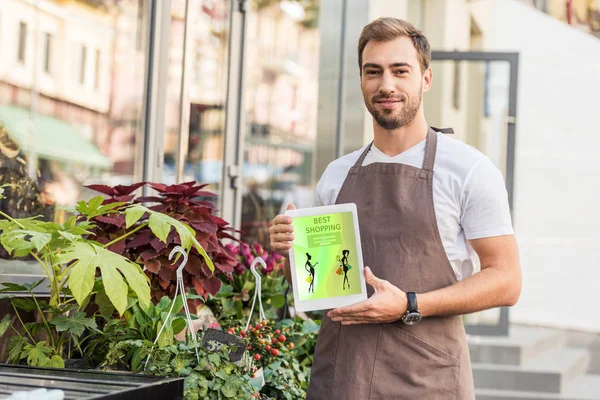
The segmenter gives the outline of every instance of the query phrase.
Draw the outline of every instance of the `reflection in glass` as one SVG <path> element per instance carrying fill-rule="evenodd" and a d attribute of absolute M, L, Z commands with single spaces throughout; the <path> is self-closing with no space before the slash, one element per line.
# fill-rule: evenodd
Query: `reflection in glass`
<path fill-rule="evenodd" d="M 229 0 L 188 0 L 188 22 L 186 34 L 185 0 L 173 0 L 171 7 L 171 40 L 169 62 L 169 75 L 165 143 L 165 159 L 163 177 L 164 183 L 171 183 L 194 180 L 204 183 L 210 183 L 209 189 L 218 193 L 221 179 L 225 120 L 224 106 L 226 99 L 227 71 L 227 59 L 229 35 Z M 184 72 L 186 84 L 181 92 L 181 83 Z M 185 163 L 178 174 L 178 160 Z M 184 34 L 188 35 L 184 50 Z"/>
<path fill-rule="evenodd" d="M 314 190 L 312 183 L 312 156 L 315 143 L 318 90 L 318 74 L 319 62 L 318 1 L 289 1 L 255 0 L 248 21 L 247 64 L 246 81 L 244 90 L 248 128 L 246 133 L 243 175 L 242 222 L 242 239 L 248 242 L 260 242 L 265 248 L 269 246 L 268 229 L 270 221 L 291 202 L 299 208 L 313 206 Z"/>
<path fill-rule="evenodd" d="M 113 185 L 128 184 L 140 179 L 141 174 L 136 146 L 140 140 L 140 121 L 143 102 L 145 62 L 144 46 L 138 46 L 138 38 L 143 37 L 142 7 L 146 7 L 149 1 L 125 0 L 117 2 L 110 0 L 54 2 L 53 7 L 42 7 L 28 0 L 2 0 L 1 8 L 3 19 L 0 28 L 0 47 L 3 61 L 0 66 L 0 183 L 15 185 L 6 192 L 7 199 L 0 201 L 0 207 L 9 214 L 18 217 L 41 214 L 59 221 L 65 218 L 65 207 L 73 206 L 78 200 L 96 195 L 82 186 L 94 183 Z M 19 18 L 6 18 L 11 15 Z"/>

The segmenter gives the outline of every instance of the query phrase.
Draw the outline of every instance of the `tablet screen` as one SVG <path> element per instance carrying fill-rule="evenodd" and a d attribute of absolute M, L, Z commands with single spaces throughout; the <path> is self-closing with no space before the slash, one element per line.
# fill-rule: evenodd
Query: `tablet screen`
<path fill-rule="evenodd" d="M 295 276 L 298 287 L 298 296 L 301 301 L 323 299 L 361 294 L 361 280 L 356 244 L 356 235 L 352 211 L 310 216 L 299 216 L 293 218 L 294 236 L 293 246 L 295 270 Z"/>

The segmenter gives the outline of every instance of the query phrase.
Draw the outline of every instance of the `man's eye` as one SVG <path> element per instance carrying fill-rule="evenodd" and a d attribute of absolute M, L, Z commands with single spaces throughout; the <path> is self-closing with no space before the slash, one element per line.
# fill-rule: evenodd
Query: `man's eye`
<path fill-rule="evenodd" d="M 397 69 L 396 74 L 400 74 L 400 75 L 408 73 L 408 71 L 406 70 L 398 70 Z"/>
<path fill-rule="evenodd" d="M 369 70 L 371 71 L 366 71 L 366 75 L 374 75 L 378 74 L 378 71 Z"/>

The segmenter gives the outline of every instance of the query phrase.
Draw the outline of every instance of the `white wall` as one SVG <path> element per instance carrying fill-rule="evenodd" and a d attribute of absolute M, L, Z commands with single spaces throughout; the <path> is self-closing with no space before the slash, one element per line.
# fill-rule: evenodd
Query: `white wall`
<path fill-rule="evenodd" d="M 600 223 L 600 104 L 597 97 L 600 92 L 600 40 L 576 30 L 537 11 L 512 0 L 504 0 L 495 2 L 493 37 L 487 50 L 520 52 L 515 179 L 514 218 L 516 232 L 520 247 L 523 272 L 523 289 L 520 301 L 511 312 L 511 321 L 565 327 L 600 332 Z"/>

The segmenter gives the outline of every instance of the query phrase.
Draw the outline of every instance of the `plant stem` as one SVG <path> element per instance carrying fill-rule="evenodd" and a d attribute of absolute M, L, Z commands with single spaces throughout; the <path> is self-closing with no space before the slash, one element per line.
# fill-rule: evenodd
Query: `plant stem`
<path fill-rule="evenodd" d="M 52 282 L 53 280 L 47 265 L 42 261 L 36 253 L 32 252 L 30 252 L 30 253 L 43 268 L 50 281 L 51 286 L 52 286 Z"/>
<path fill-rule="evenodd" d="M 35 303 L 39 313 L 43 321 L 45 326 L 53 347 L 55 346 L 55 343 L 54 338 L 50 329 L 47 321 L 43 314 L 43 313 L 35 296 L 31 290 L 30 292 L 32 298 Z"/>
<path fill-rule="evenodd" d="M 21 229 L 25 229 L 25 226 L 23 225 L 18 221 L 11 217 L 7 214 L 1 211 L 0 212 L 0 216 L 2 216 L 11 221 L 12 222 L 16 223 Z"/>
<path fill-rule="evenodd" d="M 26 341 L 26 340 L 20 333 L 20 332 L 15 329 L 12 325 L 12 323 L 10 326 L 13 330 L 21 339 Z"/>
<path fill-rule="evenodd" d="M 134 229 L 106 244 L 101 247 L 106 248 L 124 239 L 143 228 L 149 225 L 147 224 L 149 223 L 145 223 L 140 225 Z"/>
<path fill-rule="evenodd" d="M 16 315 L 20 322 L 23 328 L 28 335 L 32 341 L 32 343 L 36 343 L 35 340 L 29 331 L 26 327 L 24 323 L 21 318 L 19 313 L 14 305 L 14 304 L 11 300 L 11 304 L 16 314 Z"/>
<path fill-rule="evenodd" d="M 81 347 L 78 339 L 76 339 L 78 338 L 74 336 L 72 337 L 73 341 L 77 347 L 80 352 L 80 354 L 82 358 L 84 357 L 84 353 Z"/>

